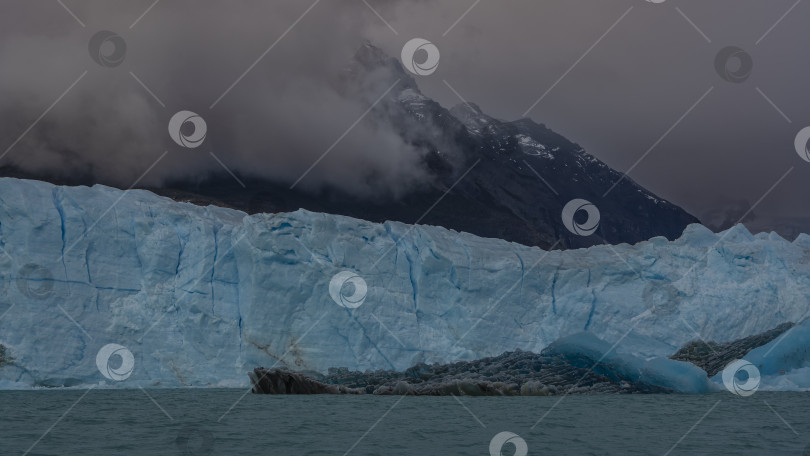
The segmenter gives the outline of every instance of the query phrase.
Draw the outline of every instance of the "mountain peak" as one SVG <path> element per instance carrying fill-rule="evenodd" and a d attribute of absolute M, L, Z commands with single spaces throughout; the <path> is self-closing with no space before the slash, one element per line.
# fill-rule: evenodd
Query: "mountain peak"
<path fill-rule="evenodd" d="M 393 57 L 380 48 L 368 41 L 364 41 L 355 54 L 352 63 L 348 69 L 351 78 L 362 85 L 369 81 L 374 81 L 379 82 L 381 75 L 383 79 L 390 79 L 391 83 L 399 79 L 398 91 L 409 89 L 413 90 L 421 94 L 415 81 L 411 75 L 407 72 L 398 59 Z"/>
<path fill-rule="evenodd" d="M 388 55 L 385 51 L 371 43 L 370 41 L 364 41 L 360 48 L 357 51 L 355 55 L 355 61 L 362 64 L 367 67 L 395 66 L 404 71 L 404 70 L 398 60 Z"/>

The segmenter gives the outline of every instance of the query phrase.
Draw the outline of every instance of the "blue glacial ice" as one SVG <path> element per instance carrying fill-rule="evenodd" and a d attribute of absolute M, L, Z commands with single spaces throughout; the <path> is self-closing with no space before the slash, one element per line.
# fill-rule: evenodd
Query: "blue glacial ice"
<path fill-rule="evenodd" d="M 573 366 L 592 369 L 594 373 L 607 377 L 616 382 L 627 381 L 662 387 L 676 392 L 692 394 L 701 394 L 718 391 L 719 387 L 709 381 L 706 372 L 691 363 L 673 360 L 666 357 L 654 357 L 646 360 L 630 354 L 617 352 L 612 345 L 587 332 L 583 332 L 559 339 L 544 350 L 544 354 L 564 355 Z"/>
<path fill-rule="evenodd" d="M 761 375 L 759 389 L 769 391 L 810 391 L 810 318 L 800 323 L 769 343 L 751 351 L 743 358 L 756 367 Z M 716 383 L 722 384 L 722 372 L 711 379 Z"/>
<path fill-rule="evenodd" d="M 662 360 L 693 339 L 728 341 L 769 330 L 786 321 L 799 322 L 807 311 L 810 287 L 809 236 L 789 242 L 774 234 L 752 235 L 741 225 L 719 235 L 694 224 L 674 243 L 660 237 L 636 245 L 600 246 L 581 250 L 545 252 L 541 249 L 434 227 L 389 222 L 377 224 L 351 218 L 303 211 L 248 216 L 240 211 L 175 202 L 146 191 L 123 191 L 106 187 L 61 187 L 41 182 L 0 178 L 0 342 L 15 361 L 0 367 L 0 387 L 103 384 L 121 386 L 248 386 L 247 372 L 257 366 L 279 366 L 323 372 L 331 366 L 353 369 L 405 369 L 419 362 L 443 362 L 492 356 L 517 349 L 538 352 L 562 337 L 586 332 L 613 346 L 616 360 L 643 360 L 643 374 L 668 379 L 686 390 L 703 388 L 684 370 Z M 127 347 L 134 356 L 134 368 L 127 379 L 117 383 L 104 377 L 96 366 L 96 353 L 110 342 Z M 340 306 L 329 296 L 330 279 L 343 270 L 360 276 L 368 290 L 359 307 Z M 647 307 L 655 294 L 666 297 L 666 306 Z M 809 364 L 789 358 L 791 370 Z"/>

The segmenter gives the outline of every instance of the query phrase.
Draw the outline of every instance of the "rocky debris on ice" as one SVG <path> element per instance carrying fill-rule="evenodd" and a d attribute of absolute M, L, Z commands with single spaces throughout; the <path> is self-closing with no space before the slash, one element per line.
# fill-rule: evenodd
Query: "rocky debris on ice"
<path fill-rule="evenodd" d="M 793 327 L 793 323 L 788 322 L 768 331 L 727 343 L 719 343 L 712 341 L 692 341 L 669 358 L 674 360 L 685 361 L 696 365 L 706 371 L 709 377 L 713 377 L 720 372 L 732 361 L 743 358 L 754 349 L 769 343 Z"/>

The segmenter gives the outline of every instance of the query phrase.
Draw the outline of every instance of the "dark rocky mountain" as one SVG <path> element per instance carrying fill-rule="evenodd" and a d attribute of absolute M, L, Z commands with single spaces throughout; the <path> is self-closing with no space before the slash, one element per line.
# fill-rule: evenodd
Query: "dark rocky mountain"
<path fill-rule="evenodd" d="M 475 104 L 463 104 L 448 110 L 421 93 L 414 78 L 396 60 L 368 43 L 358 51 L 355 60 L 345 73 L 341 87 L 348 96 L 368 93 L 366 84 L 370 79 L 387 88 L 398 79 L 398 84 L 374 109 L 366 121 L 387 122 L 409 143 L 424 151 L 423 165 L 431 181 L 424 187 L 396 200 L 382 198 L 371 200 L 354 197 L 335 189 L 324 189 L 318 194 L 287 188 L 289 184 L 244 179 L 245 189 L 226 174 L 195 183 L 178 182 L 163 188 L 149 188 L 154 192 L 176 199 L 204 205 L 211 204 L 235 208 L 249 212 L 285 212 L 300 209 L 345 215 L 377 222 L 389 220 L 440 226 L 485 237 L 498 238 L 539 247 L 575 248 L 604 243 L 634 243 L 657 236 L 677 238 L 686 226 L 699 221 L 680 208 L 654 195 L 584 151 L 581 147 L 543 125 L 528 119 L 506 122 L 487 116 Z M 573 199 L 586 199 L 599 209 L 601 221 L 596 232 L 586 237 L 570 233 L 562 222 L 562 208 Z M 38 178 L 42 176 L 21 176 L 6 168 L 4 175 Z M 582 223 L 588 214 L 579 210 L 576 221 Z M 602 196 L 619 181 L 606 198 Z"/>

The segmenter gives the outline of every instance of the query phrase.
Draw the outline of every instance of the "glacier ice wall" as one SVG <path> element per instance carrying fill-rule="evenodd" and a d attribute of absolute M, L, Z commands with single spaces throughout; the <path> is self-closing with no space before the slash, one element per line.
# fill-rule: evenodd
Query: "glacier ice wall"
<path fill-rule="evenodd" d="M 248 216 L 239 211 L 181 203 L 143 191 L 122 191 L 106 187 L 60 187 L 41 182 L 0 178 L 0 342 L 15 361 L 0 367 L 0 386 L 111 384 L 96 367 L 96 355 L 106 343 L 122 344 L 133 353 L 135 368 L 119 386 L 247 385 L 246 372 L 256 366 L 286 365 L 301 370 L 325 371 L 329 367 L 404 369 L 418 362 L 442 362 L 495 355 L 518 348 L 537 352 L 561 337 L 586 331 L 616 346 L 615 350 L 644 358 L 667 356 L 695 338 L 726 341 L 768 330 L 786 321 L 800 321 L 807 311 L 810 286 L 810 237 L 803 235 L 791 243 L 774 234 L 753 236 L 740 225 L 720 235 L 694 224 L 674 243 L 659 237 L 636 245 L 600 246 L 582 250 L 545 252 L 540 249 L 433 227 L 394 223 L 376 224 L 341 216 L 305 212 Z M 369 286 L 365 300 L 355 310 L 337 305 L 328 292 L 331 278 L 340 271 L 353 271 Z"/>

